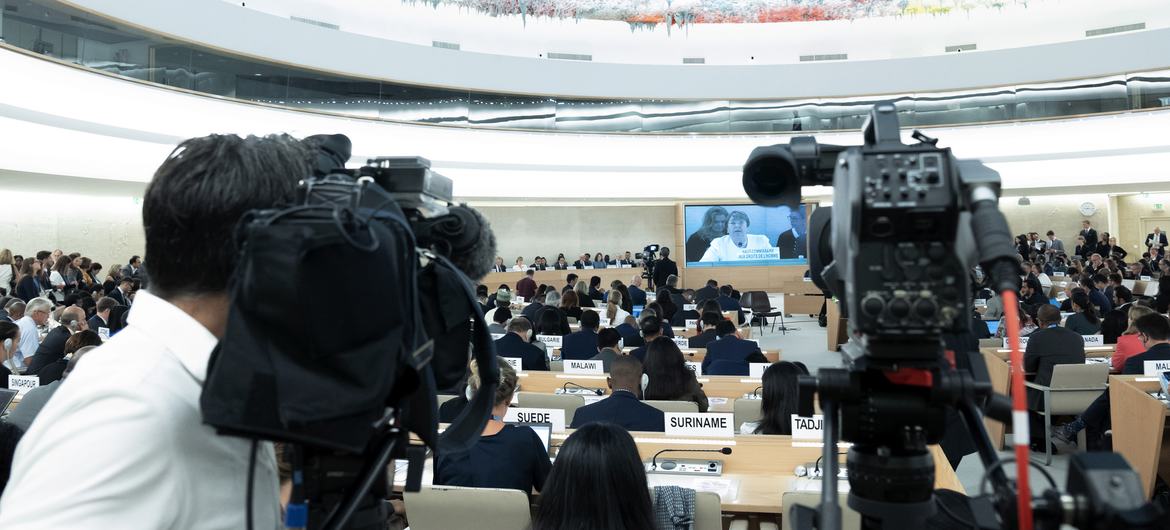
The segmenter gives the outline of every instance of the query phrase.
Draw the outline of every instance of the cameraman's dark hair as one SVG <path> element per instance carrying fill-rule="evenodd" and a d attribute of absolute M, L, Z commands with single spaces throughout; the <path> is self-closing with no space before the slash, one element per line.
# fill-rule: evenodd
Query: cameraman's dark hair
<path fill-rule="evenodd" d="M 1108 276 L 1108 280 L 1111 282 L 1119 284 L 1121 283 L 1123 279 L 1121 275 L 1122 274 L 1114 273 L 1110 273 Z"/>
<path fill-rule="evenodd" d="M 574 273 L 569 273 L 566 277 L 566 279 L 567 283 L 571 285 L 575 284 L 576 280 L 578 279 L 578 275 Z"/>
<path fill-rule="evenodd" d="M 600 318 L 596 311 L 583 311 L 579 319 L 580 327 L 583 329 L 597 330 L 600 324 Z"/>
<path fill-rule="evenodd" d="M 310 154 L 304 145 L 288 135 L 241 138 L 235 135 L 211 135 L 187 140 L 177 147 L 157 170 L 145 193 L 142 211 L 151 290 L 164 298 L 187 294 L 218 293 L 226 290 L 236 254 L 234 231 L 241 217 L 251 210 L 276 207 L 293 199 L 298 181 L 310 175 Z"/>
<path fill-rule="evenodd" d="M 476 293 L 477 297 L 481 296 L 486 298 L 488 295 L 488 287 L 483 284 L 479 284 L 476 289 Z"/>
<path fill-rule="evenodd" d="M 1146 315 L 1139 318 L 1133 323 L 1139 333 L 1144 334 L 1152 340 L 1157 341 L 1162 341 L 1170 339 L 1170 323 L 1164 315 L 1155 313 Z"/>
<path fill-rule="evenodd" d="M 601 280 L 600 276 L 594 276 L 590 277 L 589 286 L 592 288 L 596 288 L 600 286 L 601 284 Z"/>
<path fill-rule="evenodd" d="M 718 282 L 714 279 L 710 279 L 706 282 L 706 286 L 710 287 L 714 287 L 713 288 L 718 286 Z"/>
<path fill-rule="evenodd" d="M 798 376 L 806 375 L 807 371 L 793 363 L 781 361 L 770 365 L 765 371 L 762 377 L 762 390 L 761 415 L 760 421 L 754 434 L 784 435 L 791 434 L 791 416 L 798 415 L 799 395 Z"/>
<path fill-rule="evenodd" d="M 139 255 L 132 255 L 127 262 L 128 265 L 130 265 L 137 261 L 141 259 Z M 185 141 L 184 144 L 180 144 L 179 148 L 176 148 L 176 151 L 184 146 L 183 145 L 187 143 Z M 158 172 L 156 172 L 155 177 L 156 179 L 158 176 Z M 172 157 L 174 156 L 174 152 L 172 152 Z M 188 140 L 189 143 L 192 140 Z M 164 161 L 164 166 L 166 163 Z M 161 171 L 161 166 L 159 171 Z M 153 185 L 153 179 L 152 182 Z M 148 192 L 149 194 L 149 189 Z"/>
<path fill-rule="evenodd" d="M 1107 283 L 1107 279 L 1104 275 L 1098 274 L 1096 274 L 1092 276 L 1092 281 L 1094 284 L 1099 283 Z"/>
<path fill-rule="evenodd" d="M 604 328 L 598 334 L 598 345 L 602 348 L 616 348 L 622 338 L 619 332 L 618 332 L 613 328 Z"/>

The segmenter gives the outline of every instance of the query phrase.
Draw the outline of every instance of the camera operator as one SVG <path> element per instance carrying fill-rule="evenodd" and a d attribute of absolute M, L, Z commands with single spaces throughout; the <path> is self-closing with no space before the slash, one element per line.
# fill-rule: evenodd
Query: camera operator
<path fill-rule="evenodd" d="M 269 208 L 293 199 L 298 181 L 310 173 L 308 150 L 291 136 L 247 137 L 214 135 L 185 141 L 163 162 L 147 189 L 142 208 L 150 286 L 136 296 L 128 327 L 81 362 L 39 415 L 19 445 L 0 509 L 0 528 L 245 528 L 248 516 L 256 528 L 275 528 L 280 523 L 277 468 L 272 444 L 219 435 L 201 420 L 199 400 L 210 357 L 227 326 L 229 304 L 228 281 L 236 255 L 233 232 L 242 215 L 254 209 Z"/>
<path fill-rule="evenodd" d="M 679 272 L 676 263 L 670 259 L 670 249 L 666 247 L 660 248 L 661 258 L 655 261 L 653 269 L 653 288 L 658 289 L 666 285 L 668 276 L 677 276 Z"/>

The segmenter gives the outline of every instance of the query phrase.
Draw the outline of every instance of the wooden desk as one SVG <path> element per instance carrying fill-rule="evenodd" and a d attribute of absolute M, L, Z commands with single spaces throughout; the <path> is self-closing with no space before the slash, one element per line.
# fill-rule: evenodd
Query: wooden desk
<path fill-rule="evenodd" d="M 581 269 L 535 271 L 533 278 L 537 285 L 544 283 L 554 287 L 559 291 L 566 283 L 566 278 L 569 273 L 577 274 L 579 280 L 584 280 L 588 285 L 590 277 L 597 276 L 601 278 L 603 288 L 608 290 L 610 283 L 614 280 L 620 280 L 625 284 L 629 286 L 634 275 L 640 275 L 642 271 L 642 267 L 629 268 Z M 495 292 L 500 284 L 505 284 L 514 289 L 517 282 L 524 277 L 526 272 L 491 272 L 478 281 L 487 286 L 490 292 Z"/>
<path fill-rule="evenodd" d="M 982 352 L 986 364 L 994 393 L 1010 396 L 1010 364 L 995 353 Z M 1003 449 L 1004 443 L 1005 424 L 985 416 L 984 424 L 993 446 L 997 449 Z"/>
<path fill-rule="evenodd" d="M 1147 500 L 1150 496 L 1157 476 L 1170 477 L 1170 436 L 1165 429 L 1167 416 L 1170 412 L 1166 404 L 1151 396 L 1148 392 L 1159 390 L 1161 386 L 1155 381 L 1138 381 L 1138 379 L 1154 379 L 1150 377 L 1128 376 L 1109 376 L 1109 392 L 1113 434 L 1112 438 L 1114 451 L 1124 456 L 1141 478 Z"/>
<path fill-rule="evenodd" d="M 783 514 L 782 496 L 784 492 L 807 487 L 820 487 L 819 481 L 796 477 L 794 471 L 797 466 L 813 464 L 821 454 L 820 447 L 793 447 L 790 436 L 738 435 L 731 439 L 672 438 L 660 433 L 632 432 L 641 457 L 648 462 L 658 450 L 669 448 L 713 448 L 732 447 L 732 455 L 714 455 L 725 464 L 720 477 L 688 476 L 648 473 L 649 486 L 672 485 L 704 490 L 720 489 L 722 512 L 737 514 Z M 935 487 L 964 492 L 963 488 L 939 447 L 931 446 L 930 451 L 934 459 L 936 471 Z M 394 491 L 401 491 L 405 483 L 405 468 L 394 466 L 388 470 L 394 472 Z M 423 475 L 423 484 L 433 483 L 433 462 L 428 458 Z M 572 430 L 552 435 L 552 445 L 560 446 Z M 684 458 L 704 459 L 704 455 L 680 453 L 669 456 Z M 839 483 L 847 486 L 847 481 L 843 480 Z M 842 466 L 846 458 L 841 455 Z"/>
<path fill-rule="evenodd" d="M 1086 358 L 1111 358 L 1116 351 L 1116 345 L 1107 345 L 1103 346 L 1089 346 L 1085 347 L 1085 352 Z M 980 348 L 980 353 L 988 354 L 996 356 L 1000 359 L 1005 361 L 1009 360 L 1011 355 L 1010 349 L 989 347 Z M 1022 354 L 1025 348 L 1021 348 Z"/>
<path fill-rule="evenodd" d="M 848 341 L 848 321 L 841 317 L 841 313 L 838 301 L 830 300 L 827 303 L 826 317 L 827 319 L 827 347 L 829 352 L 836 352 L 839 346 Z"/>
<path fill-rule="evenodd" d="M 762 385 L 761 379 L 741 376 L 705 376 L 697 378 L 711 403 L 709 412 L 732 412 L 734 400 L 753 392 Z M 518 374 L 519 378 L 520 391 L 552 394 L 565 387 L 566 383 L 572 383 L 586 387 L 603 389 L 608 395 L 606 374 L 567 374 L 560 372 L 528 371 Z"/>

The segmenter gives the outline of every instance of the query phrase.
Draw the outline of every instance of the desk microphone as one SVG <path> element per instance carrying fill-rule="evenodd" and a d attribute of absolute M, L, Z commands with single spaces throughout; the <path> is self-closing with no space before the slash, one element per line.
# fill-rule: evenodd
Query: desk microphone
<path fill-rule="evenodd" d="M 660 455 L 667 452 L 709 452 L 720 453 L 726 455 L 732 454 L 732 449 L 729 447 L 724 447 L 720 449 L 664 449 L 657 452 L 652 458 L 652 463 L 651 470 L 657 469 L 656 459 Z"/>
<path fill-rule="evenodd" d="M 598 396 L 604 395 L 604 390 L 597 388 L 591 388 L 587 387 L 571 382 L 566 382 L 562 388 L 563 393 L 567 394 L 567 386 L 571 385 L 578 388 L 594 392 Z"/>
<path fill-rule="evenodd" d="M 758 397 L 759 395 L 759 391 L 762 390 L 762 386 L 758 386 L 760 387 L 756 387 L 751 394 L 753 396 Z"/>

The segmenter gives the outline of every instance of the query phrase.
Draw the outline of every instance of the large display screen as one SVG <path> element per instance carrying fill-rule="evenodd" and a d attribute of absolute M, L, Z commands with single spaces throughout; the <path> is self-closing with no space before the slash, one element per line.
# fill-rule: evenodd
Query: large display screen
<path fill-rule="evenodd" d="M 741 205 L 688 205 L 684 206 L 686 239 L 685 248 L 685 262 L 687 267 L 726 266 L 807 265 L 807 207 L 803 204 L 796 208 L 784 206 L 772 207 L 745 204 Z"/>

